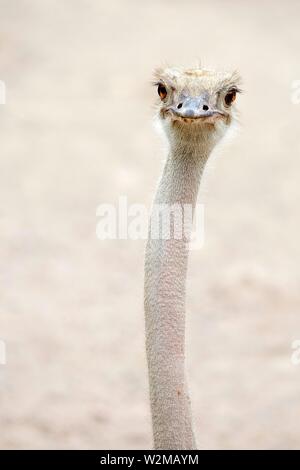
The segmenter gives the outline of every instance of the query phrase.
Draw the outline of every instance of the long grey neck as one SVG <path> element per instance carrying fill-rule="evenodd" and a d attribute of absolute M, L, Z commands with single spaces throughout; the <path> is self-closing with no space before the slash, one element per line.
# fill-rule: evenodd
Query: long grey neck
<path fill-rule="evenodd" d="M 155 449 L 195 449 L 196 445 L 192 425 L 191 410 L 185 375 L 185 297 L 188 256 L 188 244 L 186 236 L 178 240 L 172 229 L 170 239 L 154 239 L 149 235 L 146 251 L 145 268 L 145 299 L 146 343 L 149 377 L 152 419 Z M 200 147 L 181 146 L 173 146 L 168 156 L 155 198 L 151 221 L 157 220 L 157 204 L 178 205 L 182 206 L 189 204 L 194 209 L 197 199 L 198 190 L 202 173 L 208 156 Z"/>

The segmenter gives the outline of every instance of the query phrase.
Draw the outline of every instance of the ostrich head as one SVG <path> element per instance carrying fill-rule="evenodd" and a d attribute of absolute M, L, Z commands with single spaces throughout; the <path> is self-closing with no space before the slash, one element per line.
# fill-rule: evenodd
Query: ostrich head
<path fill-rule="evenodd" d="M 237 116 L 235 101 L 239 88 L 240 78 L 237 72 L 219 72 L 202 69 L 191 69 L 168 68 L 155 70 L 155 82 L 159 97 L 159 110 L 158 114 L 171 145 L 190 144 L 195 147 L 198 143 L 206 146 L 207 151 L 211 151 L 214 146 L 225 134 L 227 130 Z"/>

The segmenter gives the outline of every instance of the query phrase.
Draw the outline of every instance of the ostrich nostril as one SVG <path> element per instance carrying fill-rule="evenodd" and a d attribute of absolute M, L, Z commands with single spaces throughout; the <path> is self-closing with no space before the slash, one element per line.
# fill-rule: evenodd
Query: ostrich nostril
<path fill-rule="evenodd" d="M 203 105 L 203 110 L 205 111 L 209 110 L 209 107 L 207 105 Z"/>
<path fill-rule="evenodd" d="M 182 103 L 179 103 L 177 107 L 179 110 L 182 106 Z"/>

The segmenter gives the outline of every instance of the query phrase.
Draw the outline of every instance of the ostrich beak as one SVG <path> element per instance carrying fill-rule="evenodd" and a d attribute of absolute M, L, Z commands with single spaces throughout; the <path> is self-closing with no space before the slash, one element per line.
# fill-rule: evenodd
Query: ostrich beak
<path fill-rule="evenodd" d="M 186 97 L 182 99 L 175 105 L 170 108 L 171 113 L 176 117 L 184 119 L 192 119 L 190 120 L 199 119 L 205 119 L 214 120 L 223 117 L 225 117 L 225 113 L 211 106 L 208 99 L 207 95 L 208 94 L 196 97 Z"/>

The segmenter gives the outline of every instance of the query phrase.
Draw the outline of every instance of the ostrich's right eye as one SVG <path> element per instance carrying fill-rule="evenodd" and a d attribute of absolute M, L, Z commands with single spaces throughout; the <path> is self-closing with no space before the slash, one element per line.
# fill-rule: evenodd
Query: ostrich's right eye
<path fill-rule="evenodd" d="M 162 101 L 163 100 L 166 98 L 167 94 L 167 90 L 165 86 L 161 84 L 159 84 L 158 87 L 158 93 Z"/>

